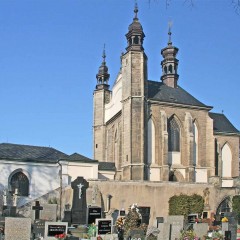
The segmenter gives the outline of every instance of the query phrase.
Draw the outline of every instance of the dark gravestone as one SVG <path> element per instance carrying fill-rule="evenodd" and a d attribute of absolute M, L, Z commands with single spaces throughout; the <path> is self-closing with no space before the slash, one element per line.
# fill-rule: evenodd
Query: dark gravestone
<path fill-rule="evenodd" d="M 223 239 L 227 240 L 231 240 L 231 231 L 225 231 L 225 238 Z"/>
<path fill-rule="evenodd" d="M 86 211 L 87 207 L 86 196 L 86 189 L 88 188 L 89 184 L 83 177 L 79 177 L 71 183 L 71 186 L 73 190 L 73 195 L 72 214 L 72 223 L 75 224 L 86 224 Z"/>
<path fill-rule="evenodd" d="M 95 220 L 101 218 L 102 216 L 102 209 L 99 207 L 94 207 L 90 206 L 92 207 L 88 207 L 88 219 L 87 223 L 90 224 L 95 223 Z"/>
<path fill-rule="evenodd" d="M 120 216 L 125 216 L 126 214 L 125 210 L 120 210 L 119 213 Z"/>
<path fill-rule="evenodd" d="M 139 207 L 138 208 L 140 213 L 142 217 L 142 223 L 149 225 L 147 224 L 149 224 L 150 214 L 150 207 L 147 207 L 141 206 Z"/>
<path fill-rule="evenodd" d="M 235 213 L 231 212 L 226 212 L 225 211 L 224 216 L 228 218 L 228 230 L 231 231 L 231 239 L 237 239 L 237 217 Z"/>
<path fill-rule="evenodd" d="M 39 220 L 35 220 L 33 226 L 33 231 L 34 237 L 44 237 L 45 227 L 45 220 L 41 220 L 37 219 Z"/>
<path fill-rule="evenodd" d="M 49 224 L 48 226 L 47 235 L 49 237 L 55 237 L 55 235 L 57 235 L 65 233 L 67 229 L 67 226 L 65 225 L 58 225 L 52 224 L 54 225 Z"/>
<path fill-rule="evenodd" d="M 43 208 L 42 205 L 41 207 L 39 201 L 36 201 L 35 204 L 36 205 L 32 207 L 32 210 L 36 211 L 35 212 L 35 220 L 38 220 L 40 217 L 40 211 L 44 209 Z"/>
<path fill-rule="evenodd" d="M 98 221 L 97 219 L 98 229 L 98 235 L 102 235 L 111 234 L 112 232 L 112 220 L 104 219 L 99 219 Z"/>
<path fill-rule="evenodd" d="M 64 213 L 64 218 L 61 220 L 64 222 L 68 222 L 69 226 L 71 225 L 72 221 L 72 212 L 69 210 L 65 210 Z"/>

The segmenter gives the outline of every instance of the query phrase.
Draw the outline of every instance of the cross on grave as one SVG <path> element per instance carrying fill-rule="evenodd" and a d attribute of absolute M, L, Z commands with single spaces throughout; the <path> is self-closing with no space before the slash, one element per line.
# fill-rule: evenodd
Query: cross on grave
<path fill-rule="evenodd" d="M 39 219 L 40 217 L 40 211 L 44 209 L 42 208 L 44 207 L 40 206 L 39 201 L 35 201 L 35 206 L 31 207 L 33 208 L 31 209 L 35 211 L 35 220 Z"/>

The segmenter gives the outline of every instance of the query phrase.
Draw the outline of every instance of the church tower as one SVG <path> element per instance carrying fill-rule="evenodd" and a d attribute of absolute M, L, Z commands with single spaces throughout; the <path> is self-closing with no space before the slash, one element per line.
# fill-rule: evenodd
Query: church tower
<path fill-rule="evenodd" d="M 122 142 L 123 140 L 122 159 L 123 179 L 136 180 L 142 180 L 146 179 L 146 130 L 146 103 L 147 81 L 147 57 L 144 51 L 143 44 L 144 37 L 145 37 L 142 26 L 138 18 L 138 7 L 135 5 L 133 22 L 129 25 L 128 32 L 126 35 L 128 45 L 126 49 L 126 53 L 122 55 L 122 123 L 123 131 Z"/>
<path fill-rule="evenodd" d="M 177 87 L 177 83 L 179 76 L 177 73 L 178 67 L 178 59 L 176 59 L 176 56 L 178 52 L 178 48 L 172 45 L 171 36 L 171 23 L 169 23 L 169 29 L 168 36 L 169 34 L 168 46 L 163 49 L 162 49 L 161 53 L 164 59 L 163 59 L 161 63 L 162 67 L 162 74 L 161 79 L 164 84 L 170 87 L 175 88 Z"/>
<path fill-rule="evenodd" d="M 105 45 L 104 47 L 103 54 L 102 56 L 103 60 L 98 72 L 96 75 L 97 83 L 96 88 L 94 92 L 94 114 L 93 131 L 94 147 L 93 145 L 94 151 L 94 159 L 96 159 L 100 160 L 105 159 L 105 131 L 106 133 L 105 126 L 105 103 L 106 105 L 109 101 L 110 97 L 110 92 L 108 82 L 110 75 L 108 72 L 108 67 L 106 66 L 106 62 Z"/>

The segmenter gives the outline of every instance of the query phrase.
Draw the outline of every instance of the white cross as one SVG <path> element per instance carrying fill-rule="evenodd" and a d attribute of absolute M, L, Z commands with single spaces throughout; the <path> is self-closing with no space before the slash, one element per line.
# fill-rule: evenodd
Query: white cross
<path fill-rule="evenodd" d="M 80 184 L 76 186 L 79 188 L 79 199 L 81 199 L 82 192 L 82 188 L 84 185 L 80 183 Z"/>

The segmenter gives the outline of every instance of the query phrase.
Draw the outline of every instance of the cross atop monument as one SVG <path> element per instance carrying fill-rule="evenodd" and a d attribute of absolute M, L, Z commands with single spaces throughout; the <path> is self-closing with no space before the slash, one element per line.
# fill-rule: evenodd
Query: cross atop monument
<path fill-rule="evenodd" d="M 35 211 L 35 220 L 39 219 L 40 217 L 40 211 L 44 209 L 43 208 L 42 205 L 41 207 L 39 201 L 35 201 L 35 206 L 31 207 L 33 208 L 31 209 Z"/>

